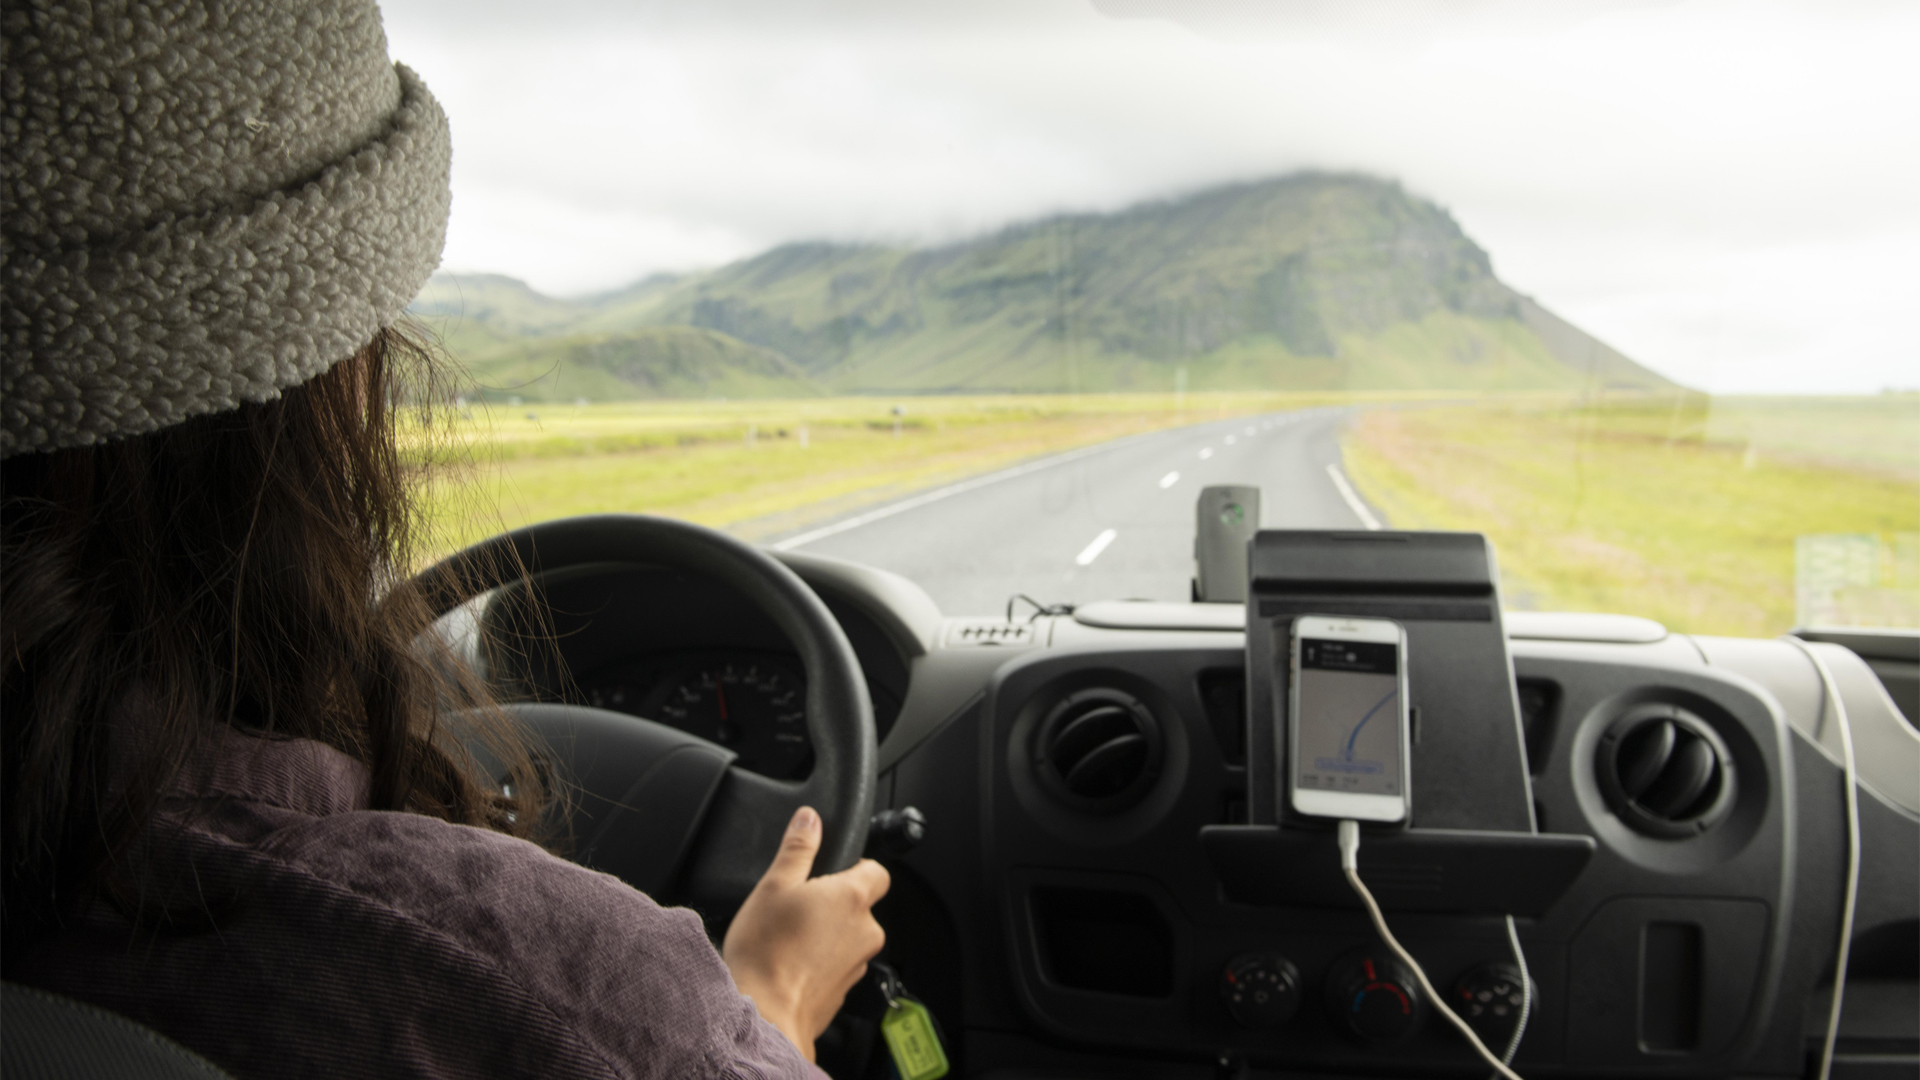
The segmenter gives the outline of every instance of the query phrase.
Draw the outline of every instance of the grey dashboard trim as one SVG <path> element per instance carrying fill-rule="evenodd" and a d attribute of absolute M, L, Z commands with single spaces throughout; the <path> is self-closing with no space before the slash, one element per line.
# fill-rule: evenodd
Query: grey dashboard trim
<path fill-rule="evenodd" d="M 878 750 L 878 770 L 885 773 L 915 748 L 937 733 L 950 720 L 980 696 L 996 668 L 1028 649 L 1003 649 L 944 649 L 912 660 L 908 693 L 896 721 Z"/>
<path fill-rule="evenodd" d="M 1229 648 L 1241 652 L 1245 650 L 1244 623 L 1229 630 L 1165 630 L 1115 629 L 1082 624 L 1073 619 L 1056 619 L 1050 645 L 1056 649 L 1080 646 L 1140 648 L 1178 650 Z"/>
<path fill-rule="evenodd" d="M 1244 603 L 1178 603 L 1143 601 L 1100 601 L 1082 605 L 1073 611 L 1073 620 L 1085 626 L 1110 629 L 1194 631 L 1215 630 L 1233 631 L 1243 629 L 1246 621 Z"/>
<path fill-rule="evenodd" d="M 1503 612 L 1505 628 L 1509 639 L 1576 641 L 1623 644 L 1647 644 L 1660 641 L 1669 636 L 1668 628 L 1656 621 L 1636 616 L 1615 614 L 1524 611 Z"/>
<path fill-rule="evenodd" d="M 1790 631 L 1792 636 L 1808 641 L 1843 645 L 1859 655 L 1879 678 L 1910 723 L 1920 729 L 1920 630 L 1903 630 L 1859 628 L 1804 627 Z"/>
<path fill-rule="evenodd" d="M 769 555 L 785 564 L 810 585 L 833 592 L 836 597 L 856 606 L 878 624 L 909 662 L 934 650 L 943 616 L 934 600 L 914 582 L 900 575 L 854 562 L 811 553 L 766 549 Z"/>
<path fill-rule="evenodd" d="M 1234 603 L 1176 603 L 1141 601 L 1100 601 L 1079 606 L 1073 613 L 1074 621 L 1085 626 L 1108 629 L 1189 631 L 1236 630 L 1245 627 L 1245 605 Z M 1657 642 L 1670 636 L 1667 628 L 1659 622 L 1636 616 L 1604 613 L 1505 611 L 1502 618 L 1509 639 L 1577 641 L 1601 643 L 1640 644 Z"/>
<path fill-rule="evenodd" d="M 1869 664 L 1846 646 L 1809 641 L 1807 647 L 1818 651 L 1827 664 L 1844 700 L 1853 734 L 1861 783 L 1911 814 L 1920 815 L 1920 733 L 1907 723 Z M 1842 756 L 1839 731 L 1813 663 L 1788 641 L 1699 636 L 1694 639 L 1713 666 L 1740 673 L 1762 686 L 1780 702 L 1784 716 L 1826 757 L 1837 764 Z"/>

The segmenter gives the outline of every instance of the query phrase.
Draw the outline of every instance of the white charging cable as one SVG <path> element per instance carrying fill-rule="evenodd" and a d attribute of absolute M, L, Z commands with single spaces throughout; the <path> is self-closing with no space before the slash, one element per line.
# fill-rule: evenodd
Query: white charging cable
<path fill-rule="evenodd" d="M 1370 914 L 1377 932 L 1393 953 L 1413 971 L 1422 990 L 1446 1018 L 1466 1037 L 1473 1048 L 1506 1080 L 1522 1080 L 1507 1064 L 1490 1050 L 1468 1024 L 1454 1011 L 1434 988 L 1420 964 L 1395 938 L 1388 927 L 1378 903 L 1360 877 L 1357 868 L 1357 856 L 1360 844 L 1359 822 L 1352 820 L 1341 820 L 1337 828 L 1341 865 L 1351 886 L 1363 902 Z M 1514 937 L 1517 955 L 1517 932 Z M 1517 1049 L 1517 1033 L 1513 1044 Z"/>
<path fill-rule="evenodd" d="M 1821 680 L 1825 703 L 1831 704 L 1841 738 L 1846 804 L 1848 857 L 1839 942 L 1834 972 L 1834 985 L 1825 1037 L 1817 1076 L 1818 1080 L 1829 1080 L 1842 1011 L 1844 992 L 1857 905 L 1860 855 L 1860 834 L 1856 759 L 1848 713 L 1829 668 L 1819 654 L 1798 638 L 1788 637 L 1812 662 Z"/>
<path fill-rule="evenodd" d="M 1510 914 L 1505 916 L 1505 923 L 1512 952 L 1521 977 L 1522 997 L 1518 1021 L 1502 1056 L 1502 1062 L 1511 1065 L 1523 1038 L 1530 1016 L 1532 1005 L 1532 985 L 1529 970 L 1519 938 L 1514 917 Z"/>

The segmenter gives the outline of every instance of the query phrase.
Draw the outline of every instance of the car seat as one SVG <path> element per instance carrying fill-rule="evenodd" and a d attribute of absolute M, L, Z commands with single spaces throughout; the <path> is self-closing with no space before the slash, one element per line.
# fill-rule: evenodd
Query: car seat
<path fill-rule="evenodd" d="M 12 1080 L 231 1080 L 230 1074 L 152 1030 L 107 1010 L 11 982 L 0 984 L 0 1078 Z"/>

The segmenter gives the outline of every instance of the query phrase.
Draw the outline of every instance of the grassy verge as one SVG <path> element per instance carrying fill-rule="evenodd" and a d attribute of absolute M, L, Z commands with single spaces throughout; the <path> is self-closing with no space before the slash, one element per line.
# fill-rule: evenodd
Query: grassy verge
<path fill-rule="evenodd" d="M 1510 606 L 1639 613 L 1686 632 L 1771 636 L 1791 628 L 1795 619 L 1795 537 L 1823 533 L 1874 534 L 1887 543 L 1920 529 L 1920 397 L 1903 395 L 1856 399 L 1680 399 L 1577 406 L 1516 403 L 1369 411 L 1352 427 L 1343 450 L 1354 483 L 1400 527 L 1484 530 L 1496 544 Z M 1914 596 L 1909 621 L 1920 622 L 1920 595 Z"/>
<path fill-rule="evenodd" d="M 419 441 L 415 450 L 436 460 L 427 485 L 431 549 L 440 554 L 518 524 L 583 513 L 621 511 L 665 514 L 731 530 L 749 539 L 771 538 L 867 505 L 1050 453 L 1161 428 L 1256 412 L 1382 399 L 1353 394 L 1197 393 L 811 399 L 473 407 L 444 442 Z"/>

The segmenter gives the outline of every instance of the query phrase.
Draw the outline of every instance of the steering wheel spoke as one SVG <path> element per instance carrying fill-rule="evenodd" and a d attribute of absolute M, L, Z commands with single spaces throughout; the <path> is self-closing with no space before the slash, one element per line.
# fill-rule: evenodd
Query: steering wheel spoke
<path fill-rule="evenodd" d="M 557 784 L 557 820 L 552 822 L 559 846 L 581 864 L 617 876 L 655 897 L 667 894 L 736 755 L 726 749 L 663 724 L 594 708 L 540 703 L 517 703 L 506 707 L 532 738 L 534 755 L 546 758 Z"/>
<path fill-rule="evenodd" d="M 801 806 L 811 804 L 805 784 L 770 779 L 735 766 L 729 769 L 714 800 L 681 884 L 681 895 L 693 906 L 704 909 L 730 909 L 743 901 L 778 850 L 788 821 Z"/>

